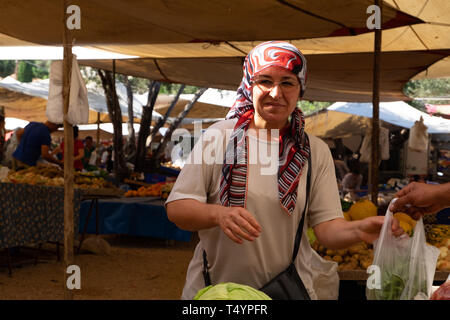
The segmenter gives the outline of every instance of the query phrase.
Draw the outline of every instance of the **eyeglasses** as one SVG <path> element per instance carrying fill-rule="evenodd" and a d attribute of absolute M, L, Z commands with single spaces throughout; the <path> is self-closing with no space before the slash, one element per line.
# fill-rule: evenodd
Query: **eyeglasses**
<path fill-rule="evenodd" d="M 282 91 L 286 93 L 292 92 L 296 90 L 299 86 L 299 82 L 292 79 L 287 79 L 280 81 L 274 81 L 270 79 L 266 78 L 257 78 L 253 80 L 252 79 L 252 84 L 254 84 L 264 91 L 270 91 L 277 85 L 279 85 Z"/>

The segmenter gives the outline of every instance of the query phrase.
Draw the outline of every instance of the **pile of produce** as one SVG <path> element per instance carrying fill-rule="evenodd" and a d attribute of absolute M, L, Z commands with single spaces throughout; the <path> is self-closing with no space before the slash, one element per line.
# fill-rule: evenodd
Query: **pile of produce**
<path fill-rule="evenodd" d="M 435 245 L 440 251 L 436 267 L 437 270 L 444 271 L 450 271 L 450 238 L 448 239 L 447 239 L 441 243 Z"/>
<path fill-rule="evenodd" d="M 10 170 L 8 175 L 2 182 L 21 184 L 23 184 L 53 186 L 64 186 L 64 171 L 58 167 L 42 165 L 38 165 L 29 168 L 17 171 Z M 92 173 L 83 173 L 75 171 L 74 174 L 74 187 L 84 189 L 114 188 L 114 185 L 103 178 Z"/>
<path fill-rule="evenodd" d="M 3 182 L 19 184 L 41 185 L 54 186 L 64 186 L 64 171 L 56 167 L 52 166 L 37 165 L 29 168 L 17 171 L 10 170 L 8 176 L 1 181 Z"/>
<path fill-rule="evenodd" d="M 172 189 L 172 188 L 174 184 L 175 183 L 172 182 L 168 183 L 160 183 L 154 184 L 147 186 L 142 186 L 136 190 L 130 190 L 125 193 L 125 197 L 160 197 L 164 199 L 167 199 L 168 195 Z"/>
<path fill-rule="evenodd" d="M 336 250 L 328 249 L 322 245 L 321 245 L 317 240 L 313 242 L 312 247 L 316 252 L 326 260 L 333 261 L 338 263 L 338 271 L 353 270 L 366 270 L 372 263 L 374 256 L 374 252 L 372 246 L 362 242 L 355 244 L 348 249 L 344 249 Z"/>
<path fill-rule="evenodd" d="M 450 225 L 436 224 L 430 226 L 432 227 L 427 231 L 426 235 L 427 241 L 428 242 L 433 245 L 437 245 L 443 242 L 448 239 L 450 239 Z"/>
<path fill-rule="evenodd" d="M 111 188 L 116 188 L 114 184 L 106 180 L 102 177 L 100 176 L 96 176 L 94 173 L 90 172 L 89 173 L 75 172 L 74 176 L 75 188 L 88 189 Z"/>
<path fill-rule="evenodd" d="M 427 243 L 435 246 L 440 250 L 440 254 L 437 262 L 436 269 L 442 271 L 450 271 L 450 225 L 434 224 L 426 233 Z"/>

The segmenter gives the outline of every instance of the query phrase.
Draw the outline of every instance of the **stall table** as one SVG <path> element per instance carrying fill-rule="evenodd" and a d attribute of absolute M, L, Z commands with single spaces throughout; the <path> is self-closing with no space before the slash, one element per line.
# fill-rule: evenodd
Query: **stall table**
<path fill-rule="evenodd" d="M 82 201 L 80 211 L 80 232 L 86 231 L 87 233 L 106 234 L 123 234 L 137 236 L 142 236 L 190 242 L 191 232 L 180 229 L 168 219 L 164 206 L 164 201 L 158 197 L 133 197 L 129 198 L 121 197 L 122 198 L 101 199 L 97 199 L 97 218 L 89 216 L 89 211 L 92 210 L 90 201 Z"/>
<path fill-rule="evenodd" d="M 0 183 L 0 248 L 7 250 L 9 272 L 11 275 L 11 266 L 9 254 L 9 248 L 24 246 L 31 244 L 41 244 L 47 242 L 53 242 L 58 243 L 63 241 L 64 237 L 64 187 L 6 183 Z M 73 202 L 74 206 L 74 231 L 78 230 L 79 218 L 79 212 L 82 194 L 81 190 L 75 189 Z"/>

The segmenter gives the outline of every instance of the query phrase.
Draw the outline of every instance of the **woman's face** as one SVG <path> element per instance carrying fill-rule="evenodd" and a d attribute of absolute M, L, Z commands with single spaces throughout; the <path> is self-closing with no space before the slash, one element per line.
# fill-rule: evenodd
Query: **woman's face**
<path fill-rule="evenodd" d="M 263 70 L 254 76 L 252 87 L 252 97 L 255 110 L 255 121 L 257 127 L 272 128 L 276 128 L 281 129 L 286 125 L 288 118 L 295 108 L 300 94 L 300 85 L 298 79 L 292 72 L 280 67 L 273 66 Z"/>

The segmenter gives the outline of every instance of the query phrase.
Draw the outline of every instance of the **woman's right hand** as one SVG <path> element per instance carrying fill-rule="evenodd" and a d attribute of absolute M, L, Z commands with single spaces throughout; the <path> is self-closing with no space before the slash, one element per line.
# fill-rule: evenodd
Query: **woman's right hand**
<path fill-rule="evenodd" d="M 243 239 L 250 241 L 252 241 L 259 236 L 262 230 L 261 226 L 258 223 L 251 213 L 245 209 L 241 207 L 233 207 L 217 206 L 216 218 L 216 222 L 227 236 L 233 241 L 239 244 L 243 243 Z"/>

